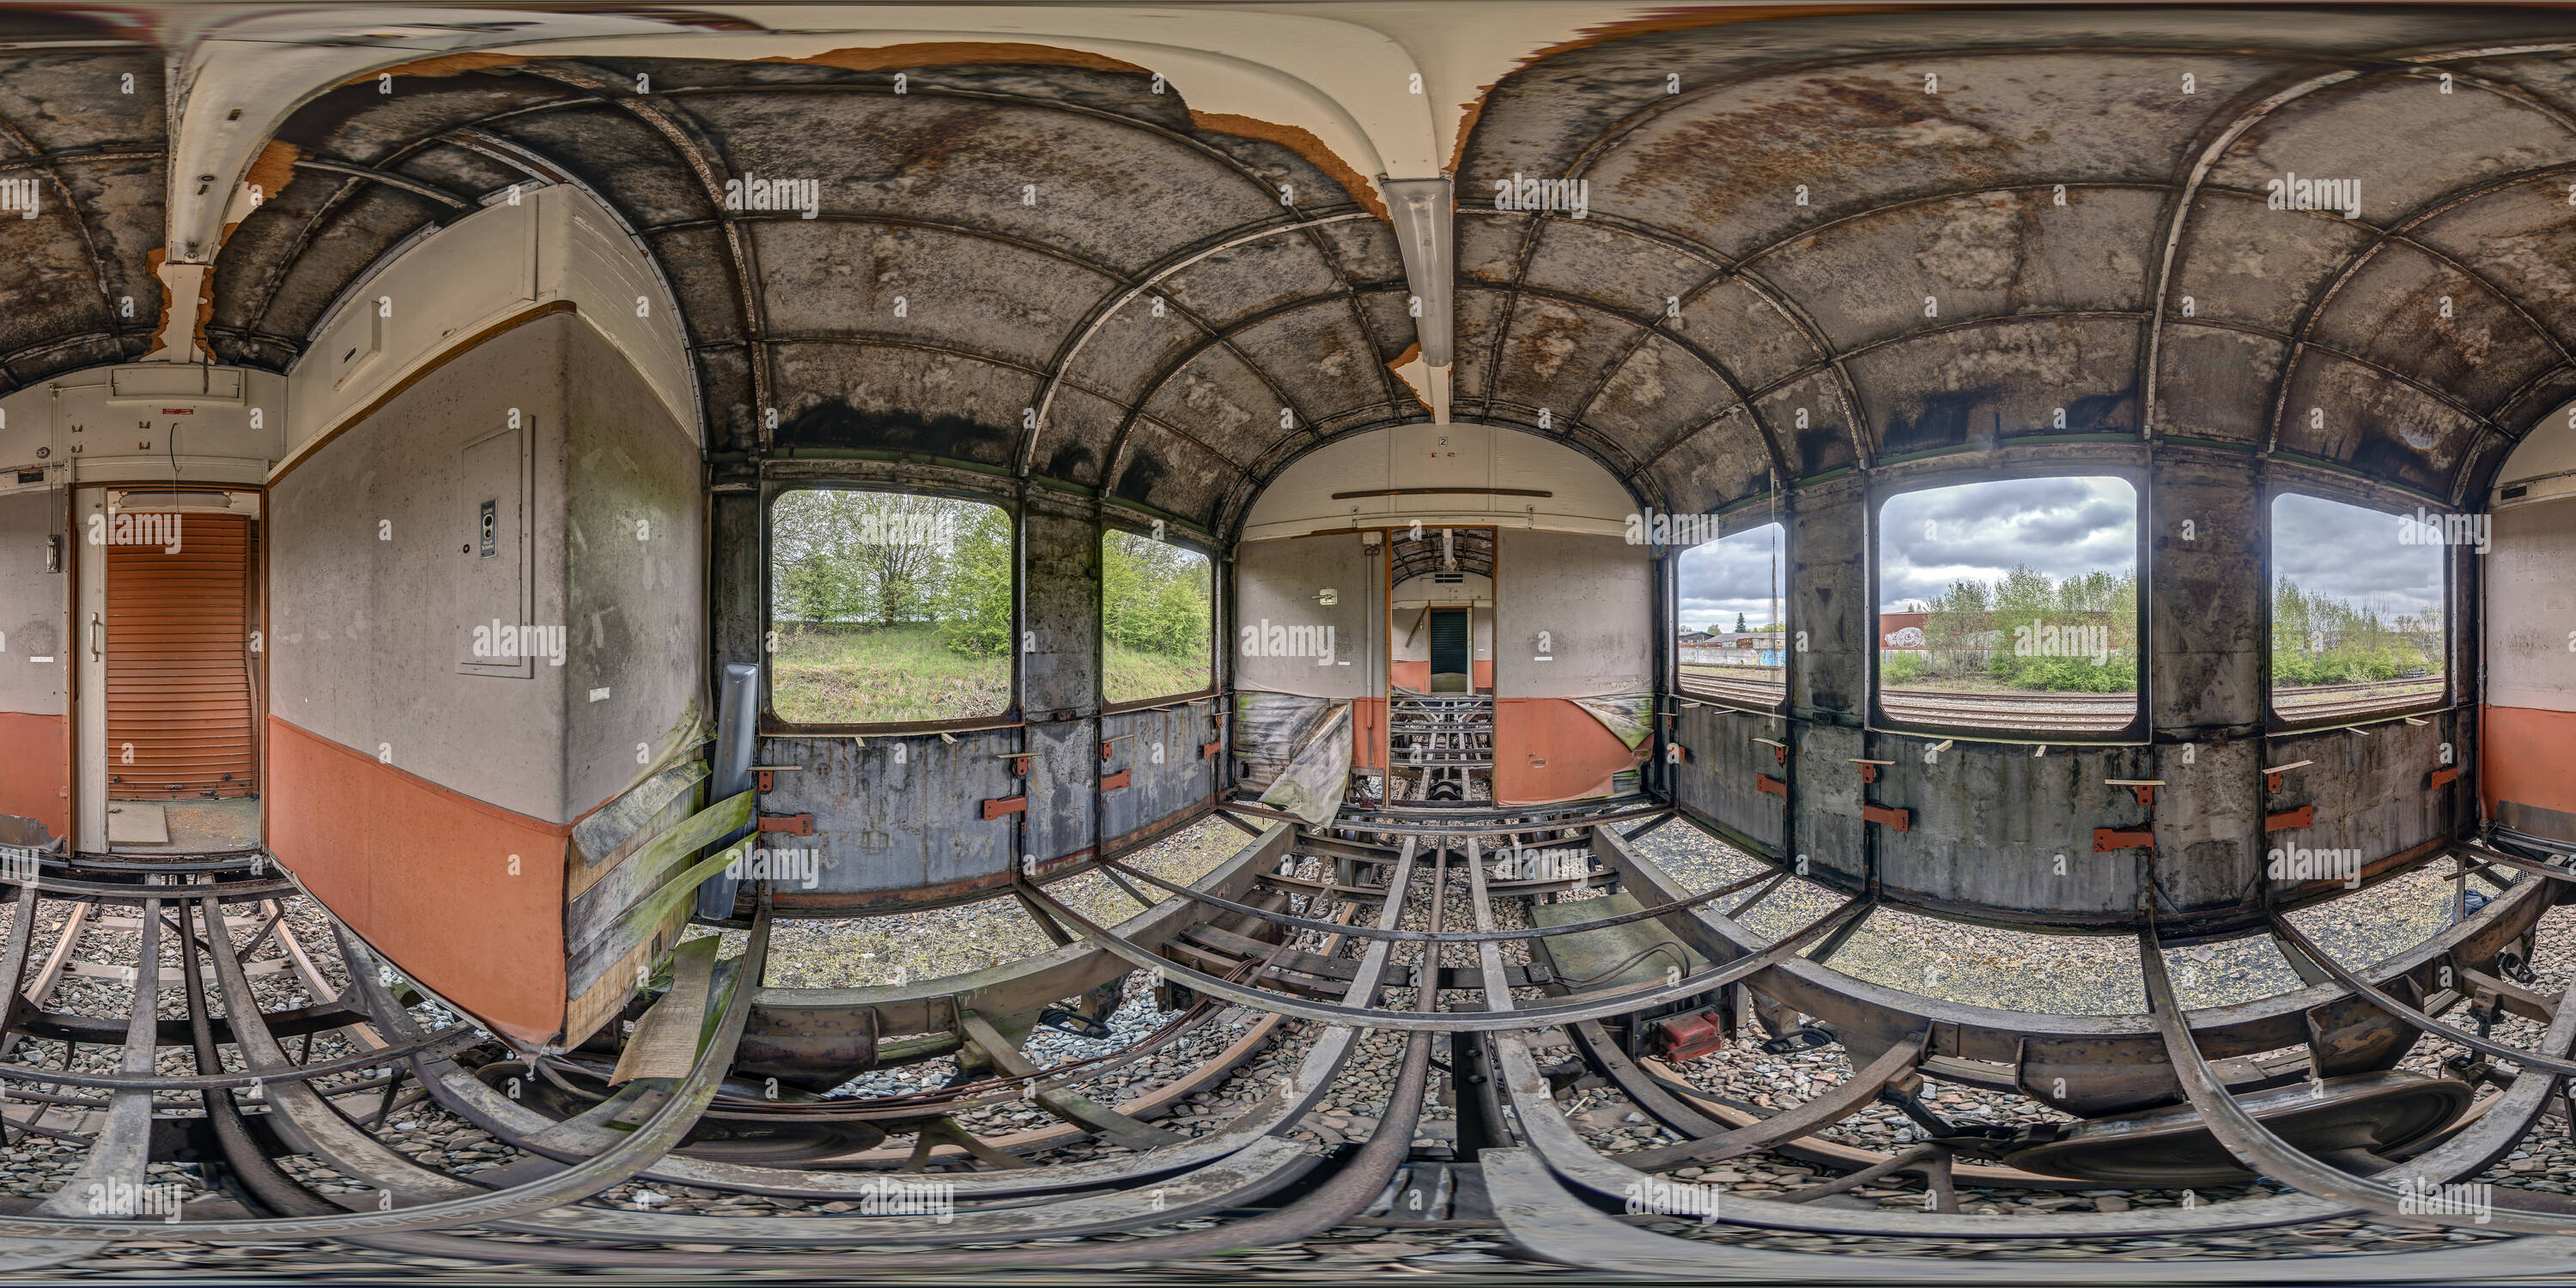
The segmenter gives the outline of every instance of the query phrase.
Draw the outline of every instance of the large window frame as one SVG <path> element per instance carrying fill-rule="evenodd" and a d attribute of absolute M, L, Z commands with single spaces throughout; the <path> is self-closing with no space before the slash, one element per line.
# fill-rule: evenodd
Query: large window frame
<path fill-rule="evenodd" d="M 1025 632 L 1025 524 L 1020 508 L 1003 499 L 959 488 L 875 480 L 799 479 L 766 482 L 759 510 L 759 590 L 758 619 L 761 673 L 760 732 L 765 736 L 824 735 L 894 735 L 1017 727 L 1023 723 L 1021 649 L 1015 645 Z M 775 590 L 774 510 L 781 497 L 807 491 L 868 492 L 970 502 L 999 510 L 1007 524 L 1011 573 L 1009 638 L 1015 643 L 1007 651 L 1007 700 L 999 713 L 941 720 L 861 722 L 798 722 L 779 714 L 775 707 L 775 654 L 768 636 L 774 628 Z"/>
<path fill-rule="evenodd" d="M 2460 646 L 2458 608 L 2460 593 L 2457 549 L 2441 544 L 2439 606 L 2443 625 L 2439 649 L 2441 687 L 2435 693 L 2397 696 L 2365 708 L 2312 715 L 2285 714 L 2276 702 L 2274 630 L 2274 601 L 2279 576 L 2277 506 L 2282 497 L 2294 496 L 2341 505 L 2383 517 L 2392 526 L 2412 514 L 2390 510 L 2319 487 L 2283 483 L 2264 487 L 2261 500 L 2264 531 L 2261 606 L 2262 651 L 2261 686 L 2266 734 L 2327 730 L 2449 710 L 2458 705 Z M 2418 505 L 2436 515 L 2459 511 L 2424 499 Z"/>
<path fill-rule="evenodd" d="M 1105 514 L 1100 535 L 1103 574 L 1100 580 L 1098 687 L 1103 715 L 1155 708 L 1212 697 L 1219 691 L 1220 661 L 1224 651 L 1218 645 L 1224 634 L 1224 579 L 1219 574 L 1221 565 L 1211 545 L 1192 534 L 1181 533 L 1170 521 L 1164 521 L 1162 537 L 1155 538 L 1152 521 L 1118 514 Z M 1107 696 L 1109 659 L 1107 610 L 1106 555 L 1108 539 L 1113 532 L 1162 542 L 1197 555 L 1205 562 L 1209 586 L 1208 667 L 1206 682 L 1201 688 L 1145 698 L 1110 701 Z"/>
<path fill-rule="evenodd" d="M 1934 472 L 1895 483 L 1873 483 L 1866 495 L 1863 539 L 1869 630 L 1865 650 L 1868 727 L 1872 730 L 1920 736 L 2063 746 L 2149 744 L 2153 738 L 2147 698 L 2152 691 L 2154 663 L 2153 499 L 2145 467 L 2127 462 L 2070 460 L 1961 471 Z M 2136 586 L 2137 680 L 2129 719 L 2118 729 L 2012 728 L 1971 721 L 1935 722 L 1892 716 L 1884 705 L 1881 648 L 1883 550 L 1886 532 L 1886 507 L 1897 498 L 1919 492 L 2026 480 L 2115 478 L 2131 487 L 2133 502 L 2133 564 Z"/>
<path fill-rule="evenodd" d="M 1743 525 L 1696 544 L 1669 546 L 1663 554 L 1669 567 L 1665 585 L 1665 620 L 1668 630 L 1674 693 L 1680 697 L 1734 709 L 1776 714 L 1786 708 L 1791 657 L 1795 635 L 1795 515 L 1791 512 L 1749 508 L 1735 518 Z M 1775 525 L 1781 529 L 1779 580 L 1782 667 L 1778 689 L 1766 699 L 1693 687 L 1681 652 L 1682 612 L 1680 608 L 1683 560 L 1694 551 Z M 1711 516 L 1712 526 L 1727 528 L 1723 517 Z"/>

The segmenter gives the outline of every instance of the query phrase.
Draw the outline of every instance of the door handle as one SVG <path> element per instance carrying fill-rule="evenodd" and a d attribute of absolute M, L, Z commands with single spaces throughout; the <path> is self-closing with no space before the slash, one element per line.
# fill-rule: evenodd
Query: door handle
<path fill-rule="evenodd" d="M 94 613 L 90 615 L 90 648 L 92 660 L 97 661 L 103 660 L 103 621 L 101 615 Z"/>

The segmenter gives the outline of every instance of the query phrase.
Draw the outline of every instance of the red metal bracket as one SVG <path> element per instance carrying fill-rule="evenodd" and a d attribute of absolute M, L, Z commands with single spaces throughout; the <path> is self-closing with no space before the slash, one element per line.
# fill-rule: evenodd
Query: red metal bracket
<path fill-rule="evenodd" d="M 1212 757 L 1219 751 L 1221 743 L 1217 741 L 1210 741 L 1201 745 L 1201 756 L 1203 760 Z"/>
<path fill-rule="evenodd" d="M 764 794 L 770 793 L 774 788 L 773 770 L 755 770 L 755 787 L 758 792 Z"/>
<path fill-rule="evenodd" d="M 1785 798 L 1788 794 L 1784 780 L 1767 775 L 1757 774 L 1757 792 L 1781 796 Z"/>
<path fill-rule="evenodd" d="M 2309 805 L 2288 812 L 2266 815 L 2265 833 L 2287 830 L 2306 829 L 2314 825 L 2314 805 Z"/>
<path fill-rule="evenodd" d="M 2428 788 L 2438 788 L 2457 780 L 2461 771 L 2458 765 L 2435 770 L 2431 773 L 2428 783 Z"/>
<path fill-rule="evenodd" d="M 2155 789 L 2153 785 L 2135 785 L 2132 789 L 2141 808 L 2152 809 L 2154 802 L 2154 793 Z"/>
<path fill-rule="evenodd" d="M 801 836 L 810 836 L 814 834 L 814 816 L 810 813 L 793 815 L 760 815 L 757 821 L 757 831 L 764 833 L 784 833 Z"/>
<path fill-rule="evenodd" d="M 2128 830 L 2108 828 L 2096 828 L 2094 832 L 2094 853 L 2106 853 L 2129 848 L 2153 848 L 2154 840 L 2152 830 Z"/>
<path fill-rule="evenodd" d="M 1100 789 L 1105 790 L 1127 787 L 1130 783 L 1132 770 L 1123 769 L 1115 773 L 1104 776 L 1099 780 Z"/>
<path fill-rule="evenodd" d="M 1888 807 L 1864 803 L 1861 812 L 1865 821 L 1884 824 L 1899 832 L 1910 832 L 1911 810 L 1903 808 Z"/>
<path fill-rule="evenodd" d="M 1027 807 L 1027 797 L 1023 795 L 996 799 L 988 799 L 983 802 L 983 818 L 987 820 L 995 819 L 1007 814 L 1025 812 Z"/>
<path fill-rule="evenodd" d="M 1104 740 L 1099 743 L 1099 757 L 1103 762 L 1110 760 L 1113 754 L 1113 741 Z"/>
<path fill-rule="evenodd" d="M 1033 754 L 1010 755 L 1011 771 L 1015 776 L 1026 777 L 1030 771 L 1030 764 L 1033 758 Z"/>
<path fill-rule="evenodd" d="M 1656 1045 L 1667 1060 L 1686 1061 L 1715 1053 L 1724 1047 L 1724 1035 L 1715 1013 L 1711 1011 L 1672 1017 L 1655 1022 Z"/>
<path fill-rule="evenodd" d="M 1864 784 L 1874 784 L 1878 779 L 1878 765 L 1862 762 L 1860 768 L 1861 777 Z"/>

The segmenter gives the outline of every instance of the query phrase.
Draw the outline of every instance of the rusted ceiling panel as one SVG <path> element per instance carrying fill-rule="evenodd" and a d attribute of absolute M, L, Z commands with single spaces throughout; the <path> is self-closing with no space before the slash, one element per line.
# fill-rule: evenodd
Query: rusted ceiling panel
<path fill-rule="evenodd" d="M 2287 357 L 2289 342 L 2276 336 L 2188 322 L 2167 321 L 2159 357 L 2161 372 L 2152 433 L 2159 437 L 2177 436 L 2263 446 L 2269 432 L 2271 399 Z"/>
<path fill-rule="evenodd" d="M 1760 433 L 1747 410 L 1738 405 L 1719 412 L 1712 422 L 1679 436 L 1651 465 L 1648 476 L 1676 512 L 1706 511 L 1769 487 L 1770 461 L 1762 449 Z"/>
<path fill-rule="evenodd" d="M 1150 418 L 1140 418 L 1131 426 L 1118 463 L 1113 494 L 1123 499 L 1149 505 L 1204 521 L 1212 520 L 1218 503 L 1238 477 L 1239 465 L 1200 435 L 1185 432 Z"/>
<path fill-rule="evenodd" d="M 1551 422 L 1576 416 L 1638 328 L 1633 320 L 1615 317 L 1591 306 L 1523 291 L 1518 298 L 1496 359 L 1490 396 L 1496 403 L 1520 409 L 1517 419 L 1533 419 L 1545 408 Z"/>
<path fill-rule="evenodd" d="M 2275 110 L 2246 132 L 2211 175 L 2214 183 L 2260 193 L 2288 174 L 2359 182 L 2359 217 L 2382 227 L 2440 196 L 2484 179 L 2576 156 L 2576 133 L 2560 114 L 2466 82 L 2445 95 L 2423 74 L 2380 73 L 2314 91 Z"/>
<path fill-rule="evenodd" d="M 2433 396 L 2359 364 L 2310 349 L 2291 373 L 2278 433 L 2280 447 L 2347 464 L 2370 475 L 2436 494 L 2449 493 L 2449 472 L 2476 436 L 2478 420 Z"/>
<path fill-rule="evenodd" d="M 2178 321 L 2183 299 L 2189 298 L 2192 318 L 2235 322 L 2289 335 L 2303 314 L 2348 261 L 2372 241 L 2372 231 L 2360 225 L 2311 213 L 2270 209 L 2259 194 L 2204 193 L 2194 208 L 2178 254 L 2173 287 L 2166 304 Z"/>
<path fill-rule="evenodd" d="M 1034 405 L 1039 379 L 1033 374 L 950 353 L 859 342 L 795 342 L 770 345 L 777 369 L 780 425 L 774 440 L 781 446 L 900 451 L 999 465 L 1010 464 L 1024 408 Z"/>
<path fill-rule="evenodd" d="M 1649 333 L 1580 412 L 1582 422 L 1594 430 L 1626 442 L 1650 456 L 1670 445 L 1681 434 L 1698 428 L 1739 402 L 1715 370 L 1668 337 Z"/>
<path fill-rule="evenodd" d="M 1275 388 L 1228 349 L 1213 347 L 1201 350 L 1150 395 L 1143 410 L 1225 456 L 1239 466 L 1248 465 L 1267 444 L 1292 434 L 1307 434 L 1302 416 L 1288 430 L 1282 430 L 1282 394 L 1295 398 L 1296 390 Z"/>
<path fill-rule="evenodd" d="M 882 337 L 1010 360 L 1034 368 L 1044 367 L 1065 334 L 1116 280 L 1044 252 L 985 237 L 939 229 L 803 219 L 789 214 L 747 221 L 763 274 L 769 328 L 776 337 L 831 334 Z"/>
<path fill-rule="evenodd" d="M 1896 455 L 2032 434 L 2135 431 L 2137 419 L 2135 369 L 2140 324 L 2130 319 L 2042 317 L 2000 319 L 1910 339 L 1854 356 L 1848 368 L 1875 421 L 1875 449 L 1879 454 Z M 2056 426 L 2056 410 L 2065 409 L 2066 425 Z"/>
<path fill-rule="evenodd" d="M 2563 361 L 2565 355 L 2518 310 L 2486 287 L 2484 282 L 2416 248 L 2391 244 L 2365 263 L 2315 319 L 2310 338 L 2447 392 L 2467 406 L 2483 411 L 2494 407 L 2535 376 Z"/>
<path fill-rule="evenodd" d="M 1714 269 L 1707 256 L 1618 227 L 1589 220 L 1549 220 L 1540 225 L 1524 279 L 1530 283 L 1570 294 L 1634 315 L 1660 319 L 1667 311 L 1667 300 L 1684 295 L 1710 277 Z M 1519 220 L 1490 218 L 1476 222 L 1509 225 Z"/>

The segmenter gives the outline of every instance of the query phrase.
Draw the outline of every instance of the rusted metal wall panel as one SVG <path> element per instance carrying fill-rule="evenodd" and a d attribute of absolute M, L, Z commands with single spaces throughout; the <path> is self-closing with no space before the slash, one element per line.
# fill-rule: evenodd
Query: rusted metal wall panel
<path fill-rule="evenodd" d="M 1104 842 L 1114 848 L 1118 841 L 1207 802 L 1214 790 L 1214 772 L 1224 753 L 1202 759 L 1201 746 L 1218 738 L 1217 699 L 1191 704 L 1118 713 L 1103 720 L 1104 733 L 1112 742 L 1112 756 L 1101 768 L 1110 773 L 1129 772 L 1129 786 L 1103 791 L 1101 799 L 1101 826 Z"/>
<path fill-rule="evenodd" d="M 756 764 L 801 766 L 802 770 L 776 774 L 773 789 L 759 798 L 760 812 L 773 815 L 814 814 L 814 836 L 770 838 L 776 846 L 817 848 L 823 859 L 815 889 L 781 891 L 780 906 L 805 910 L 824 906 L 835 895 L 918 887 L 1002 872 L 1016 861 L 1016 814 L 983 819 L 982 801 L 1022 795 L 1023 789 L 1002 753 L 1019 751 L 1017 729 L 996 729 L 955 734 L 953 744 L 935 734 L 866 738 L 862 746 L 849 737 L 763 737 Z"/>

